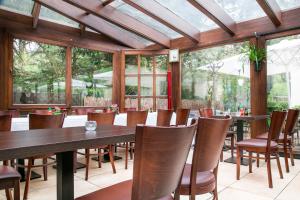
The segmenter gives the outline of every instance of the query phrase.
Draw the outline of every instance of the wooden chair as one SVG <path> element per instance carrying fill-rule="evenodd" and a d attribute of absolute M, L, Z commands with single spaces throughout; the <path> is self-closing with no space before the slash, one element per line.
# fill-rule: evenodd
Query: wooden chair
<path fill-rule="evenodd" d="M 190 109 L 177 109 L 176 112 L 176 124 L 177 126 L 182 125 L 187 125 L 188 120 L 190 112 Z"/>
<path fill-rule="evenodd" d="M 173 198 L 171 194 L 177 187 L 181 177 L 183 168 L 187 158 L 196 128 L 196 123 L 190 126 L 180 127 L 151 127 L 138 125 L 136 129 L 136 138 L 135 136 L 136 148 L 133 172 L 133 180 L 125 181 L 97 191 L 78 198 L 75 200 L 90 200 L 94 199 L 117 200 L 172 200 Z M 166 158 L 168 158 L 168 162 L 166 162 Z"/>
<path fill-rule="evenodd" d="M 264 154 L 264 158 L 257 155 L 256 159 L 263 159 L 267 162 L 267 166 L 268 178 L 269 188 L 273 188 L 271 169 L 271 159 L 276 159 L 277 161 L 278 169 L 280 174 L 280 178 L 284 178 L 283 177 L 280 161 L 279 159 L 278 144 L 276 141 L 278 141 L 281 132 L 286 116 L 286 112 L 274 111 L 272 114 L 270 127 L 268 133 L 268 140 L 262 139 L 249 139 L 237 142 L 236 144 L 237 148 L 237 156 L 236 160 L 237 166 L 236 174 L 237 176 L 237 180 L 241 179 L 240 178 L 240 163 L 242 157 L 249 157 L 249 173 L 252 173 L 252 158 L 254 158 L 251 153 Z M 242 150 L 249 152 L 249 156 L 241 154 Z"/>
<path fill-rule="evenodd" d="M 157 112 L 157 126 L 170 126 L 171 119 L 173 114 L 173 110 L 168 110 L 158 109 Z"/>
<path fill-rule="evenodd" d="M 231 157 L 234 157 L 234 153 L 235 141 L 235 132 L 231 130 L 227 130 L 226 140 L 229 140 L 230 142 Z M 213 109 L 209 108 L 202 108 L 200 109 L 199 110 L 200 116 L 203 117 L 209 118 L 213 117 L 214 114 Z M 221 151 L 220 157 L 220 161 L 223 162 L 223 151 Z"/>
<path fill-rule="evenodd" d="M 294 132 L 294 130 L 298 122 L 299 112 L 299 110 L 291 109 L 289 109 L 288 112 L 284 130 L 283 129 L 283 133 L 281 133 L 278 140 L 277 141 L 278 144 L 283 147 L 285 162 L 286 172 L 289 172 L 289 164 L 288 159 L 290 156 L 292 166 L 294 166 L 294 162 L 293 143 L 292 136 Z M 268 134 L 266 133 L 264 134 L 262 134 L 257 137 L 259 139 L 268 139 Z M 259 166 L 259 163 L 257 163 L 257 166 Z"/>
<path fill-rule="evenodd" d="M 20 116 L 20 112 L 17 110 L 3 110 L 5 111 L 0 111 L 0 115 L 9 114 L 11 114 L 13 118 L 21 117 Z"/>
<path fill-rule="evenodd" d="M 100 146 L 97 148 L 98 152 L 97 154 L 90 154 L 90 149 L 85 149 L 86 167 L 85 181 L 86 180 L 88 180 L 89 168 L 90 155 L 97 155 L 98 157 L 98 165 L 100 169 L 101 165 L 102 155 L 101 150 L 108 151 L 103 154 L 108 153 L 109 155 L 110 162 L 113 170 L 113 173 L 116 173 L 116 170 L 114 162 L 114 156 L 113 145 L 111 144 L 107 145 Z M 89 112 L 88 115 L 88 120 L 91 121 L 96 121 L 98 126 L 103 125 L 112 125 L 114 124 L 115 114 L 116 116 L 115 112 L 107 113 L 99 113 Z"/>
<path fill-rule="evenodd" d="M 87 108 L 83 107 L 81 108 L 75 108 L 75 114 L 78 115 L 87 115 L 87 113 L 92 112 L 96 111 L 95 110 L 95 108 Z"/>
<path fill-rule="evenodd" d="M 181 182 L 175 192 L 175 200 L 179 200 L 181 195 L 189 195 L 191 200 L 195 200 L 196 195 L 198 195 L 212 192 L 214 196 L 213 200 L 214 199 L 218 199 L 217 186 L 217 177 L 219 158 L 220 153 L 221 153 L 226 136 L 228 128 L 232 121 L 230 117 L 227 117 L 223 119 L 217 118 L 198 118 L 198 126 L 196 136 L 192 164 L 186 164 L 184 169 L 182 178 Z"/>
<path fill-rule="evenodd" d="M 43 129 L 58 128 L 62 128 L 64 120 L 64 114 L 58 115 L 51 115 L 29 114 L 29 128 L 30 130 L 37 129 Z M 23 199 L 25 200 L 28 199 L 28 195 L 30 183 L 30 180 L 32 168 L 43 167 L 43 174 L 45 182 L 47 179 L 47 166 L 50 165 L 54 164 L 54 162 L 48 163 L 47 159 L 52 155 L 40 155 L 42 156 L 37 156 L 28 158 L 28 164 L 27 166 L 23 166 L 19 165 L 19 167 L 23 167 L 27 168 L 26 180 Z M 36 166 L 33 161 L 37 159 L 42 159 L 42 164 L 38 164 Z"/>
<path fill-rule="evenodd" d="M 10 190 L 12 187 L 14 190 L 14 200 L 20 200 L 20 180 L 21 176 L 20 175 L 14 168 L 7 166 L 8 165 L 8 161 L 3 161 L 4 166 L 0 166 L 0 190 L 5 189 L 5 192 L 7 200 L 13 200 Z M 0 131 L 10 131 L 11 129 L 11 123 L 12 115 L 7 113 L 5 110 L 4 112 L 0 111 Z"/>
<path fill-rule="evenodd" d="M 146 124 L 147 117 L 148 115 L 148 111 L 127 111 L 127 126 L 130 127 L 135 127 L 139 124 Z M 133 155 L 134 147 L 133 148 L 134 142 L 127 142 L 125 145 L 125 169 L 129 168 L 128 167 L 128 152 L 130 152 L 130 159 L 133 159 Z M 130 149 L 129 151 L 129 147 L 130 145 Z"/>

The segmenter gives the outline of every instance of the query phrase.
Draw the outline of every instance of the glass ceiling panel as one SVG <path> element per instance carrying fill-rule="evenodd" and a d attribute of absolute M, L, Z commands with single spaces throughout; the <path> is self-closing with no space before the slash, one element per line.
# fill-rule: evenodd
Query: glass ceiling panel
<path fill-rule="evenodd" d="M 31 0 L 0 0 L 0 8 L 3 9 L 12 11 L 23 14 L 30 15 L 31 15 L 32 10 L 34 2 Z"/>
<path fill-rule="evenodd" d="M 119 10 L 121 12 L 131 16 L 143 23 L 151 27 L 173 39 L 183 36 L 164 25 L 134 8 L 129 5 L 126 4 L 120 0 L 117 0 L 110 4 L 112 6 Z"/>
<path fill-rule="evenodd" d="M 288 10 L 293 9 L 299 7 L 300 7 L 300 0 L 276 0 L 279 5 L 281 10 Z"/>
<path fill-rule="evenodd" d="M 240 22 L 249 20 L 266 16 L 263 10 L 262 9 L 255 0 L 214 0 L 236 21 L 236 22 Z"/>
<path fill-rule="evenodd" d="M 79 24 L 76 22 L 58 13 L 47 8 L 43 6 L 41 8 L 40 14 L 40 18 L 43 19 L 56 23 L 65 24 L 63 25 L 71 26 L 77 28 L 79 27 Z"/>
<path fill-rule="evenodd" d="M 217 24 L 216 24 L 200 11 L 192 5 L 186 0 L 171 0 L 173 1 L 167 0 L 155 0 L 163 6 L 170 10 L 177 15 L 195 27 L 199 29 L 199 31 L 205 31 L 213 29 L 218 28 Z"/>

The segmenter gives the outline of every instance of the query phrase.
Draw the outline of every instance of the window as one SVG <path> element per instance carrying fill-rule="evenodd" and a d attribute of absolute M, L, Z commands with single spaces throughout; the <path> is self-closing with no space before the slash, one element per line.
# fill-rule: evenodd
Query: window
<path fill-rule="evenodd" d="M 100 106 L 106 107 L 112 104 L 112 80 L 113 74 L 112 57 L 113 57 L 111 53 L 107 53 L 81 48 L 73 48 L 72 57 L 72 104 L 75 106 Z"/>
<path fill-rule="evenodd" d="M 154 56 L 134 55 L 126 55 L 125 76 L 125 108 L 133 108 L 142 110 L 153 109 L 159 109 L 157 108 L 166 109 L 167 107 L 167 55 Z"/>
<path fill-rule="evenodd" d="M 33 7 L 34 2 L 31 0 L 0 0 L 0 8 L 3 9 L 14 11 L 15 11 L 22 14 L 31 15 L 31 14 Z"/>
<path fill-rule="evenodd" d="M 243 107 L 250 108 L 250 66 L 249 62 L 242 53 L 243 46 L 247 43 L 239 43 L 235 44 L 222 46 L 191 52 L 185 53 L 181 55 L 182 81 L 182 106 L 186 108 L 191 108 L 198 109 L 202 107 L 211 107 L 217 110 L 234 112 L 238 110 L 239 107 Z"/>
<path fill-rule="evenodd" d="M 268 74 L 267 79 L 268 107 L 268 111 L 279 110 L 290 108 L 300 108 L 300 96 L 299 92 L 300 88 L 300 53 L 300 35 L 295 35 L 269 40 L 267 42 L 267 65 L 268 69 L 267 72 Z"/>
<path fill-rule="evenodd" d="M 65 104 L 65 63 L 66 49 L 62 47 L 46 44 L 29 41 L 18 39 L 14 39 L 13 44 L 13 104 Z"/>

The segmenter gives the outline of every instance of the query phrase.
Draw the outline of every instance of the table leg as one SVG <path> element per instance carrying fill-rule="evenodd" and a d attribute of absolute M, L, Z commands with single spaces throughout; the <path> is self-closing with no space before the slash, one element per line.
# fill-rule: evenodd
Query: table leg
<path fill-rule="evenodd" d="M 71 151 L 67 152 L 57 153 L 56 157 L 57 159 L 57 200 L 74 200 L 74 175 L 73 171 L 74 167 L 74 151 Z"/>

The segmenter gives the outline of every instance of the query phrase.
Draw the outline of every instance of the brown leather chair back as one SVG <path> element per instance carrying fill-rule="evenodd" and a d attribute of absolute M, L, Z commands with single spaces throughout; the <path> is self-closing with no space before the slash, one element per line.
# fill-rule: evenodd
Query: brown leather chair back
<path fill-rule="evenodd" d="M 168 110 L 158 109 L 157 112 L 157 126 L 170 126 L 171 119 L 173 114 L 173 110 Z"/>
<path fill-rule="evenodd" d="M 139 125 L 136 129 L 135 146 L 135 154 L 133 174 L 132 200 L 156 200 L 169 195 L 174 192 L 181 178 L 182 173 L 190 148 L 197 124 L 190 125 L 192 126 L 172 127 L 152 127 Z"/>
<path fill-rule="evenodd" d="M 196 172 L 200 172 L 211 171 L 217 167 L 222 149 L 224 144 L 228 129 L 232 121 L 231 117 L 228 116 L 224 118 L 204 118 L 200 117 L 198 120 L 198 127 L 195 140 L 195 147 L 193 156 L 192 167 L 192 177 L 196 178 Z"/>
<path fill-rule="evenodd" d="M 115 114 L 116 116 L 115 112 L 105 113 L 98 113 L 94 112 L 90 112 L 86 115 L 88 115 L 88 120 L 91 121 L 96 121 L 97 123 L 97 125 L 112 125 L 114 124 Z"/>
<path fill-rule="evenodd" d="M 288 114 L 284 111 L 273 111 L 271 117 L 271 122 L 268 134 L 268 148 L 271 140 L 277 141 L 278 140 L 284 124 L 284 122 L 286 118 L 286 114 Z"/>
<path fill-rule="evenodd" d="M 33 114 L 29 114 L 29 129 L 43 129 L 58 128 L 62 128 L 64 120 L 65 115 L 64 114 L 54 115 L 47 115 Z"/>
<path fill-rule="evenodd" d="M 78 115 L 87 115 L 87 113 L 92 112 L 96 111 L 95 110 L 95 108 L 86 108 L 82 107 L 84 108 L 76 108 L 75 110 L 75 114 Z"/>
<path fill-rule="evenodd" d="M 209 108 L 203 108 L 199 109 L 200 116 L 202 117 L 209 118 L 213 117 L 213 109 Z"/>
<path fill-rule="evenodd" d="M 10 131 L 11 129 L 11 123 L 12 115 L 10 114 L 0 114 L 0 131 Z"/>
<path fill-rule="evenodd" d="M 297 124 L 299 116 L 299 110 L 295 109 L 289 109 L 288 112 L 286 121 L 284 131 L 283 131 L 284 133 L 289 135 L 292 134 Z"/>
<path fill-rule="evenodd" d="M 146 124 L 147 116 L 148 115 L 148 111 L 127 111 L 127 126 L 132 127 L 134 127 L 138 124 Z"/>
<path fill-rule="evenodd" d="M 190 109 L 177 109 L 176 112 L 176 125 L 187 125 L 188 119 L 190 113 Z"/>
<path fill-rule="evenodd" d="M 34 112 L 35 114 L 44 115 L 49 115 L 49 111 L 45 109 L 43 110 L 35 110 Z"/>

